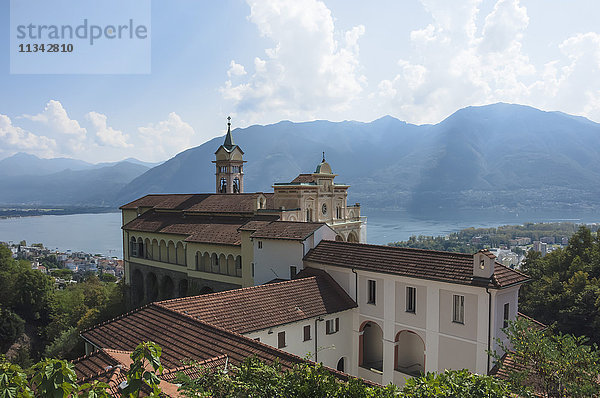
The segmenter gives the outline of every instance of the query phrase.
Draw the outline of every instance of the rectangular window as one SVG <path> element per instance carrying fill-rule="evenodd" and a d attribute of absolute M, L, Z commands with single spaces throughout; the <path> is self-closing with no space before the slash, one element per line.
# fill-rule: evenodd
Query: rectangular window
<path fill-rule="evenodd" d="M 251 271 L 252 277 L 254 277 L 255 271 L 254 272 L 255 266 L 254 268 L 254 263 L 251 263 Z"/>
<path fill-rule="evenodd" d="M 368 299 L 367 303 L 370 304 L 376 304 L 376 281 L 374 280 L 368 280 Z"/>
<path fill-rule="evenodd" d="M 310 325 L 306 325 L 303 329 L 303 341 L 307 341 L 311 340 L 311 327 Z"/>
<path fill-rule="evenodd" d="M 415 313 L 416 311 L 416 288 L 414 287 L 406 287 L 406 312 Z"/>
<path fill-rule="evenodd" d="M 338 332 L 339 330 L 339 318 L 334 318 L 336 319 L 331 319 L 326 321 L 326 334 L 333 334 Z"/>
<path fill-rule="evenodd" d="M 509 303 L 505 303 L 504 305 L 503 320 L 503 328 L 507 328 L 508 326 L 509 317 L 510 305 Z"/>
<path fill-rule="evenodd" d="M 296 278 L 295 277 L 297 273 L 297 267 L 295 266 L 290 266 L 290 279 Z"/>
<path fill-rule="evenodd" d="M 278 333 L 278 348 L 282 348 L 286 347 L 285 331 L 283 331 Z"/>
<path fill-rule="evenodd" d="M 466 298 L 462 295 L 453 295 L 453 312 L 452 321 L 456 323 L 464 324 L 464 298 Z"/>
<path fill-rule="evenodd" d="M 263 245 L 262 241 L 258 241 L 258 248 L 261 249 L 262 249 Z"/>

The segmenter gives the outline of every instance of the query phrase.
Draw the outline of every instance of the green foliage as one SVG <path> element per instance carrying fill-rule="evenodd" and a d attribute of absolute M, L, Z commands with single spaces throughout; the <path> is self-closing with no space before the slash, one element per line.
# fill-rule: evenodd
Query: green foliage
<path fill-rule="evenodd" d="M 523 271 L 532 277 L 532 282 L 521 287 L 519 305 L 521 311 L 545 323 L 550 324 L 555 322 L 559 331 L 576 335 L 584 335 L 590 338 L 592 342 L 600 343 L 600 240 L 585 227 L 581 227 L 570 239 L 567 248 L 556 250 L 542 258 L 538 252 L 529 252 L 523 267 Z"/>
<path fill-rule="evenodd" d="M 76 396 L 84 398 L 110 398 L 108 391 L 109 385 L 103 382 L 93 381 L 79 386 L 76 381 L 76 375 L 73 364 L 65 360 L 53 359 L 46 359 L 35 364 L 31 369 L 31 375 L 29 379 L 20 366 L 10 363 L 0 356 L 0 398 L 71 398 Z M 146 396 L 157 398 L 162 395 L 158 385 L 160 381 L 155 374 L 163 371 L 160 362 L 161 349 L 156 344 L 149 342 L 139 344 L 131 355 L 133 362 L 127 375 L 128 385 L 122 395 L 128 398 L 139 397 L 142 387 L 147 386 L 152 390 L 152 394 Z"/>
<path fill-rule="evenodd" d="M 162 351 L 161 347 L 152 342 L 144 342 L 137 346 L 131 355 L 132 363 L 127 374 L 127 386 L 123 391 L 123 397 L 134 398 L 139 397 L 140 390 L 145 386 L 149 387 L 153 391 L 147 396 L 157 398 L 160 396 L 161 390 L 159 386 L 160 380 L 157 375 L 162 373 L 163 367 L 160 362 L 160 358 Z M 150 366 L 152 371 L 146 369 Z"/>
<path fill-rule="evenodd" d="M 253 356 L 245 360 L 239 367 L 231 366 L 225 371 L 214 371 L 202 369 L 200 378 L 194 379 L 180 372 L 175 382 L 181 384 L 180 393 L 188 397 L 252 397 L 257 396 L 270 398 L 283 397 L 299 397 L 303 398 L 320 397 L 340 397 L 361 398 L 374 397 L 387 398 L 398 397 L 425 398 L 446 397 L 477 398 L 482 397 L 497 398 L 510 396 L 509 385 L 501 380 L 492 377 L 473 374 L 466 370 L 456 371 L 447 371 L 441 374 L 429 373 L 420 377 L 409 379 L 402 390 L 392 384 L 384 387 L 370 385 L 357 378 L 351 378 L 347 381 L 342 381 L 320 364 L 303 363 L 295 366 L 292 370 L 282 371 L 278 363 L 268 365 Z"/>
<path fill-rule="evenodd" d="M 76 376 L 73 365 L 67 361 L 54 359 L 47 359 L 38 363 L 32 368 L 34 372 L 31 382 L 38 396 L 53 398 L 66 398 L 79 389 L 76 383 Z"/>
<path fill-rule="evenodd" d="M 0 308 L 0 349 L 3 353 L 11 346 L 24 331 L 24 320 L 11 310 Z"/>
<path fill-rule="evenodd" d="M 500 380 L 490 376 L 480 375 L 473 374 L 466 370 L 447 370 L 443 373 L 437 374 L 429 372 L 422 376 L 408 379 L 403 389 L 404 396 L 414 398 L 447 397 L 476 398 L 482 397 L 497 398 L 508 397 L 510 392 L 507 384 Z"/>
<path fill-rule="evenodd" d="M 526 320 L 520 319 L 514 322 L 510 322 L 508 327 L 504 330 L 508 338 L 509 344 L 501 340 L 497 340 L 504 352 L 510 351 L 513 358 L 519 366 L 507 369 L 514 392 L 524 396 L 529 392 L 541 392 L 550 397 L 590 397 L 600 395 L 600 385 L 597 380 L 600 369 L 600 354 L 595 344 L 589 346 L 587 338 L 574 336 L 560 333 L 554 334 L 548 329 L 543 330 Z M 501 359 L 495 354 L 497 360 Z"/>
<path fill-rule="evenodd" d="M 69 269 L 63 268 L 65 269 L 56 269 L 51 271 L 51 274 L 53 277 L 60 278 L 67 280 L 71 279 L 73 275 L 73 271 Z"/>
<path fill-rule="evenodd" d="M 0 398 L 33 398 L 33 393 L 28 384 L 28 381 L 26 375 L 19 366 L 10 363 L 0 359 Z"/>
<path fill-rule="evenodd" d="M 108 392 L 109 385 L 103 382 L 99 382 L 95 380 L 94 382 L 82 384 L 79 388 L 79 397 L 86 398 L 109 398 L 112 396 Z"/>
<path fill-rule="evenodd" d="M 99 278 L 103 282 L 115 282 L 117 281 L 117 277 L 114 275 L 106 273 L 102 273 Z"/>
<path fill-rule="evenodd" d="M 51 344 L 47 345 L 44 351 L 44 356 L 50 358 L 55 358 L 59 359 L 71 356 L 70 354 L 77 349 L 77 346 L 81 344 L 78 330 L 74 327 L 70 327 L 62 332 Z"/>

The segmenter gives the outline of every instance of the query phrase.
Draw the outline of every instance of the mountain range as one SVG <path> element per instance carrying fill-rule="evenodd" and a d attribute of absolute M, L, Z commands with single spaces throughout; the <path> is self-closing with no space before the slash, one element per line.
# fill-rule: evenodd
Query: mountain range
<path fill-rule="evenodd" d="M 337 122 L 319 121 L 296 123 L 285 121 L 266 126 L 256 125 L 233 131 L 234 141 L 245 151 L 245 191 L 270 191 L 273 182 L 289 182 L 300 172 L 312 172 L 321 160 L 322 151 L 338 176 L 335 181 L 350 184 L 349 200 L 374 208 L 403 208 L 416 215 L 440 213 L 461 209 L 487 209 L 517 211 L 541 209 L 595 209 L 600 203 L 600 125 L 587 119 L 558 112 L 546 112 L 527 106 L 500 103 L 491 105 L 463 108 L 436 125 L 414 125 L 386 116 L 369 123 L 350 121 Z M 214 192 L 214 152 L 224 139 L 220 137 L 180 153 L 167 161 L 152 168 L 126 161 L 112 165 L 81 169 L 80 162 L 69 159 L 54 159 L 54 173 L 41 177 L 28 177 L 22 187 L 13 186 L 10 194 L 0 193 L 0 203 L 23 203 L 31 196 L 57 204 L 61 201 L 80 204 L 117 206 L 148 193 Z M 64 182 L 57 186 L 59 180 L 77 185 L 82 178 L 89 185 L 103 185 L 107 177 L 112 179 L 110 189 L 112 196 L 78 190 L 64 191 Z M 0 161 L 0 186 L 6 187 L 5 181 L 18 177 L 4 165 L 16 156 Z M 45 191 L 45 199 L 32 193 L 37 187 Z M 62 195 L 55 194 L 54 189 L 63 189 Z M 56 171 L 62 166 L 70 169 Z"/>

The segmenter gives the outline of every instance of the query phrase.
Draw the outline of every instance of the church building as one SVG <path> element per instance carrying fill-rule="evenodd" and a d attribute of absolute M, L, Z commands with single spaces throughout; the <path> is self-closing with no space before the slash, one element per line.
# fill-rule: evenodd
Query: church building
<path fill-rule="evenodd" d="M 229 117 L 224 143 L 215 151 L 215 193 L 193 194 L 150 194 L 122 206 L 124 260 L 126 284 L 130 287 L 132 304 L 137 305 L 157 300 L 252 286 L 275 280 L 288 280 L 302 268 L 302 257 L 321 239 L 354 242 L 366 242 L 366 218 L 361 216 L 359 203 L 347 206 L 348 185 L 337 184 L 331 167 L 323 158 L 313 174 L 301 174 L 288 183 L 274 183 L 274 192 L 245 193 L 244 188 L 244 152 L 234 141 Z M 276 241 L 280 251 L 262 250 Z"/>
<path fill-rule="evenodd" d="M 82 332 L 88 352 L 112 350 L 131 351 L 140 340 L 158 341 L 173 368 L 187 359 L 216 362 L 224 355 L 241 362 L 240 348 L 271 358 L 279 356 L 285 360 L 308 358 L 336 370 L 379 384 L 403 384 L 407 378 L 427 372 L 442 372 L 446 369 L 465 369 L 481 374 L 489 374 L 495 364 L 489 352 L 501 350 L 497 340 L 507 341 L 502 328 L 518 316 L 518 289 L 529 280 L 527 275 L 498 263 L 491 252 L 483 250 L 473 254 L 455 253 L 367 244 L 359 205 L 347 206 L 348 186 L 334 183 L 335 175 L 324 157 L 313 173 L 301 174 L 288 183 L 274 183 L 274 193 L 244 193 L 243 151 L 234 143 L 229 123 L 224 144 L 217 149 L 215 162 L 216 193 L 148 195 L 122 206 L 124 257 L 127 283 L 136 310 Z M 153 323 L 151 328 L 133 327 L 139 323 Z"/>

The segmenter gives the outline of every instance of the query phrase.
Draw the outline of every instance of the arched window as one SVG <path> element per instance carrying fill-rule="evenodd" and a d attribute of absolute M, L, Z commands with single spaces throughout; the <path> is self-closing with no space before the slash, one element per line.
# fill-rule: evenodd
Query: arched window
<path fill-rule="evenodd" d="M 340 358 L 337 364 L 336 369 L 339 371 L 344 372 L 345 370 L 345 361 L 343 356 L 342 358 Z"/>
<path fill-rule="evenodd" d="M 227 180 L 225 178 L 221 178 L 220 183 L 220 193 L 227 193 Z"/>
<path fill-rule="evenodd" d="M 219 271 L 219 258 L 217 254 L 215 253 L 214 252 L 211 256 L 211 272 L 218 273 Z"/>
<path fill-rule="evenodd" d="M 135 237 L 131 237 L 130 246 L 130 256 L 134 257 L 138 257 L 138 248 L 137 241 Z"/>
<path fill-rule="evenodd" d="M 313 212 L 312 214 L 312 210 L 311 208 L 307 208 L 306 211 L 306 220 L 307 222 L 311 222 L 313 217 L 312 216 Z"/>
<path fill-rule="evenodd" d="M 237 256 L 235 260 L 235 266 L 236 276 L 241 277 L 242 275 L 242 258 L 241 256 Z"/>
<path fill-rule="evenodd" d="M 239 183 L 239 178 L 235 177 L 233 181 L 233 193 L 238 193 L 240 192 Z"/>

